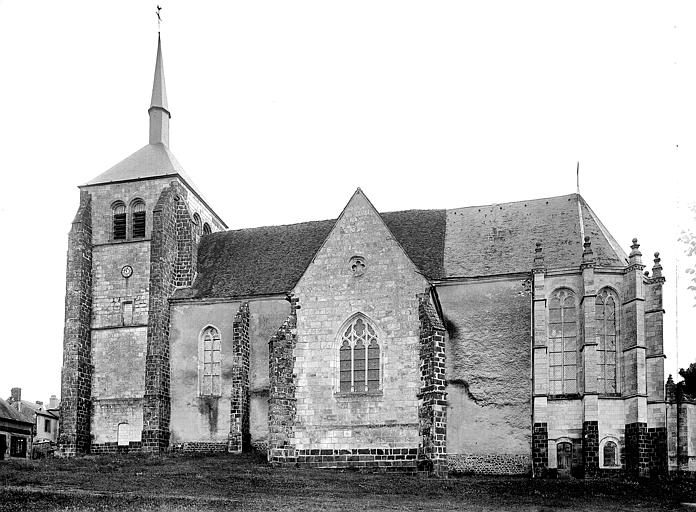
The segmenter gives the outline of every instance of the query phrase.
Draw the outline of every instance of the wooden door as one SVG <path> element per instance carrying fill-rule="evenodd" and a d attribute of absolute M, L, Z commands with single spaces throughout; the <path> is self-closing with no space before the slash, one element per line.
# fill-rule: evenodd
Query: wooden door
<path fill-rule="evenodd" d="M 571 470 L 572 464 L 572 457 L 573 447 L 571 443 L 567 442 L 562 442 L 557 444 L 557 468 L 559 475 L 569 475 Z"/>

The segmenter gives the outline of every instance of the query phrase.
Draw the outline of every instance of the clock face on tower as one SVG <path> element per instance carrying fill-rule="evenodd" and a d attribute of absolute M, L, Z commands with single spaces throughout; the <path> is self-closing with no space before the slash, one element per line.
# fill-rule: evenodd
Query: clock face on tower
<path fill-rule="evenodd" d="M 132 275 L 133 271 L 132 267 L 129 265 L 127 265 L 123 267 L 122 266 L 121 273 L 124 278 L 128 278 Z"/>

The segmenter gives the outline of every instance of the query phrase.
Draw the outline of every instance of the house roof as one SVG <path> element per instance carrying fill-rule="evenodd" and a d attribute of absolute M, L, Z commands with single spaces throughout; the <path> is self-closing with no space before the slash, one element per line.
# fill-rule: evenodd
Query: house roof
<path fill-rule="evenodd" d="M 19 412 L 6 401 L 0 398 L 0 419 L 24 423 L 33 424 L 33 420 L 27 420 L 24 415 Z"/>
<path fill-rule="evenodd" d="M 535 243 L 541 240 L 546 268 L 578 267 L 581 262 L 584 234 L 591 236 L 593 250 L 599 266 L 625 266 L 626 256 L 583 199 L 577 194 L 565 196 L 447 210 L 410 210 L 380 214 L 386 225 L 422 274 L 431 279 L 493 275 L 530 271 L 533 264 Z M 335 219 L 287 225 L 225 231 L 203 236 L 199 247 L 197 276 L 192 287 L 177 290 L 174 298 L 213 298 L 255 296 L 287 293 L 293 289 L 335 224 Z"/>

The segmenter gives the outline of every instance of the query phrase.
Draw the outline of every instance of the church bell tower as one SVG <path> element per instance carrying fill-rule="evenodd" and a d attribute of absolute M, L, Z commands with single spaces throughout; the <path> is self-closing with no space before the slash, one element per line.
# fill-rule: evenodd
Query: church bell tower
<path fill-rule="evenodd" d="M 65 318 L 59 453 L 64 456 L 122 451 L 163 451 L 168 447 L 169 406 L 168 300 L 176 286 L 190 285 L 195 273 L 197 244 L 201 236 L 228 227 L 207 203 L 169 149 L 169 121 L 171 116 L 167 101 L 161 41 L 159 35 L 149 116 L 149 143 L 99 176 L 80 186 L 80 203 L 69 234 L 66 280 Z"/>

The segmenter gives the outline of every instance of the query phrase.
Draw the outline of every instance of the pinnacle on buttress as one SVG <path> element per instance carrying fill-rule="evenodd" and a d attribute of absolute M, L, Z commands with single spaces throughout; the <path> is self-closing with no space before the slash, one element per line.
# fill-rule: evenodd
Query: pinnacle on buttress
<path fill-rule="evenodd" d="M 590 263 L 594 261 L 594 257 L 589 236 L 585 236 L 583 246 L 582 263 Z"/>
<path fill-rule="evenodd" d="M 640 245 L 637 240 L 637 238 L 632 238 L 631 252 L 629 255 L 629 262 L 632 264 L 642 264 L 641 258 L 642 254 L 639 249 Z"/>
<path fill-rule="evenodd" d="M 148 110 L 150 121 L 149 144 L 163 144 L 168 146 L 169 142 L 169 120 L 171 116 L 168 108 L 161 45 L 161 40 L 158 34 L 158 41 L 156 61 L 152 93 L 151 104 Z"/>
<path fill-rule="evenodd" d="M 536 242 L 534 262 L 534 268 L 544 268 L 544 257 L 542 251 L 541 242 L 537 241 L 539 242 Z"/>
<path fill-rule="evenodd" d="M 660 278 L 662 277 L 662 273 L 663 267 L 662 268 L 660 261 L 661 263 L 660 253 L 655 251 L 654 256 L 654 265 L 652 269 L 654 278 Z"/>
<path fill-rule="evenodd" d="M 676 398 L 676 386 L 674 382 L 671 374 L 670 374 L 665 385 L 665 397 L 668 402 L 673 402 Z"/>

